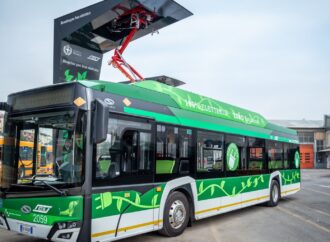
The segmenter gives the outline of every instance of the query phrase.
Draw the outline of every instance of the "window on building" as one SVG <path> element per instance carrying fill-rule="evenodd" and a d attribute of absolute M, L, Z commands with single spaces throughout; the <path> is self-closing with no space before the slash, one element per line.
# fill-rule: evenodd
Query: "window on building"
<path fill-rule="evenodd" d="M 316 147 L 317 151 L 323 150 L 324 148 L 324 141 L 322 140 L 317 140 L 316 143 Z"/>
<path fill-rule="evenodd" d="M 273 170 L 274 169 L 282 169 L 283 167 L 283 144 L 279 142 L 273 141 L 267 141 L 267 145 L 268 161 L 268 168 Z"/>
<path fill-rule="evenodd" d="M 314 143 L 314 132 L 308 131 L 299 131 L 297 132 L 298 134 L 299 142 L 302 143 Z"/>
<path fill-rule="evenodd" d="M 327 131 L 326 136 L 326 146 L 329 147 L 330 147 L 330 131 Z"/>

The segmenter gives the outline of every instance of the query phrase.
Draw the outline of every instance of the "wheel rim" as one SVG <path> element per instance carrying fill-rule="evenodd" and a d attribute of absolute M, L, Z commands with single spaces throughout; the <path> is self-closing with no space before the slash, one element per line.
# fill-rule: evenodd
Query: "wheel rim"
<path fill-rule="evenodd" d="M 279 189 L 277 185 L 274 185 L 272 193 L 273 201 L 276 202 L 278 201 L 279 197 Z"/>
<path fill-rule="evenodd" d="M 177 200 L 173 202 L 170 208 L 169 217 L 169 222 L 172 228 L 177 229 L 181 227 L 183 225 L 186 218 L 186 210 L 184 205 L 182 201 L 178 200 Z"/>

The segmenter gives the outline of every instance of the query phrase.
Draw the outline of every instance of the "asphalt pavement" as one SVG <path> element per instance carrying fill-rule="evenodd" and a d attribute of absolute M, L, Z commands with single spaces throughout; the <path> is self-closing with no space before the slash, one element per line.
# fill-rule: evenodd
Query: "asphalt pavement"
<path fill-rule="evenodd" d="M 330 170 L 302 170 L 302 190 L 295 194 L 281 200 L 277 207 L 271 208 L 259 205 L 202 220 L 196 222 L 180 236 L 173 238 L 168 238 L 161 236 L 156 233 L 151 233 L 123 240 L 121 242 L 159 242 L 227 242 L 276 242 L 280 241 L 295 242 L 330 242 Z M 45 242 L 44 240 L 34 239 L 6 231 L 0 230 L 0 242 Z"/>

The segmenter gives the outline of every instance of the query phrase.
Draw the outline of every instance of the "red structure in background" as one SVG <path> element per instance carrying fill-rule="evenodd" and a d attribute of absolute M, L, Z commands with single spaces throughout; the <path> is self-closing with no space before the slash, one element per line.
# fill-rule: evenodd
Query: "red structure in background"
<path fill-rule="evenodd" d="M 304 169 L 313 169 L 314 167 L 314 148 L 312 144 L 300 144 L 300 150 L 301 164 L 301 168 Z"/>
<path fill-rule="evenodd" d="M 123 42 L 121 46 L 115 49 L 114 54 L 110 61 L 109 60 L 109 65 L 111 65 L 115 68 L 118 68 L 131 82 L 135 82 L 137 79 L 142 80 L 144 79 L 140 73 L 134 68 L 129 64 L 127 63 L 123 57 L 123 53 L 132 40 L 139 29 L 146 29 L 156 16 L 156 14 L 146 10 L 146 9 L 141 6 L 137 7 L 133 9 L 128 9 L 120 5 L 119 5 L 113 10 L 120 10 L 125 12 L 117 18 L 116 22 L 120 22 L 120 25 L 126 25 L 130 31 L 128 35 Z"/>

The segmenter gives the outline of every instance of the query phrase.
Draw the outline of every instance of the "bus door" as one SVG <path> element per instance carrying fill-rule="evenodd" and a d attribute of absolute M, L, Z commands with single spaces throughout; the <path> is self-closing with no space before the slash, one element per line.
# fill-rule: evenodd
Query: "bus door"
<path fill-rule="evenodd" d="M 154 210 L 160 197 L 155 197 L 155 186 L 153 183 L 153 164 L 152 160 L 154 156 L 154 139 L 153 134 L 154 124 L 150 121 L 133 118 L 115 117 L 112 116 L 109 120 L 108 133 L 107 140 L 96 147 L 96 158 L 95 179 L 93 191 L 92 237 L 93 241 L 99 241 L 114 238 L 121 238 L 154 230 Z"/>

